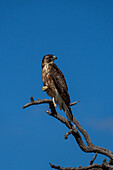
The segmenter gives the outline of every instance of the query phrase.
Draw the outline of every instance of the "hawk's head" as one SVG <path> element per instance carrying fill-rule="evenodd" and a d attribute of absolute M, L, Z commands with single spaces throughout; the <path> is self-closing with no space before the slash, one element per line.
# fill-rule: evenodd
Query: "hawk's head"
<path fill-rule="evenodd" d="M 44 65 L 49 63 L 53 63 L 56 58 L 57 60 L 57 57 L 53 55 L 49 54 L 47 55 L 45 55 L 42 60 L 42 67 L 44 67 Z"/>

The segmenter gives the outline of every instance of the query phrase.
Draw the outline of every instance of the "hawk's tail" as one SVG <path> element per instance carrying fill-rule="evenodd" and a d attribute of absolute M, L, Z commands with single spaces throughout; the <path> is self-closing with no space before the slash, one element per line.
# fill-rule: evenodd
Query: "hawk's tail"
<path fill-rule="evenodd" d="M 70 122 L 73 122 L 73 116 L 70 106 L 68 106 L 64 103 L 63 105 L 63 109 L 66 114 L 66 115 Z"/>

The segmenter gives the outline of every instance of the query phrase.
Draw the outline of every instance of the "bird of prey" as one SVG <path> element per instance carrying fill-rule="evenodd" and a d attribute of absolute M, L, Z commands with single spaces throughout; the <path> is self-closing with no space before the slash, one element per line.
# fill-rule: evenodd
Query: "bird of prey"
<path fill-rule="evenodd" d="M 61 111 L 61 109 L 63 109 L 67 116 L 67 117 L 71 123 L 73 121 L 73 117 L 72 112 L 70 106 L 70 99 L 68 91 L 68 87 L 67 86 L 66 81 L 63 74 L 59 68 L 58 68 L 54 62 L 55 58 L 56 59 L 58 58 L 53 55 L 49 54 L 47 55 L 45 55 L 42 60 L 42 80 L 44 85 L 42 89 L 44 91 L 46 91 L 47 95 L 51 97 L 52 97 L 54 105 L 54 106 L 59 105 Z"/>

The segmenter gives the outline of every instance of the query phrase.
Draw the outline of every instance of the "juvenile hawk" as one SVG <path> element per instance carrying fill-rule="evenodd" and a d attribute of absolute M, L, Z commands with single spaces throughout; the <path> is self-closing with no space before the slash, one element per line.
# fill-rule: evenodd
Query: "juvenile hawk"
<path fill-rule="evenodd" d="M 55 105 L 55 101 L 60 107 L 60 109 L 63 109 L 67 116 L 70 122 L 74 121 L 73 120 L 73 117 L 72 112 L 70 106 L 70 99 L 66 82 L 63 74 L 59 68 L 54 64 L 54 60 L 58 58 L 52 55 L 48 54 L 43 57 L 42 64 L 42 79 L 44 86 L 42 89 L 44 92 L 45 90 L 47 94 L 52 97 L 54 105 Z"/>

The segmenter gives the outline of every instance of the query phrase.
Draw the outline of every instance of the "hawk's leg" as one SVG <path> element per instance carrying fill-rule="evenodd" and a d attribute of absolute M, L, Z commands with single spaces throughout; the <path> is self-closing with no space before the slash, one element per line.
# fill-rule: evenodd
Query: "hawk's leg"
<path fill-rule="evenodd" d="M 56 107 L 55 100 L 54 96 L 53 98 L 53 103 L 55 108 Z"/>
<path fill-rule="evenodd" d="M 45 91 L 49 88 L 47 86 L 43 86 L 42 89 L 42 91 Z"/>

